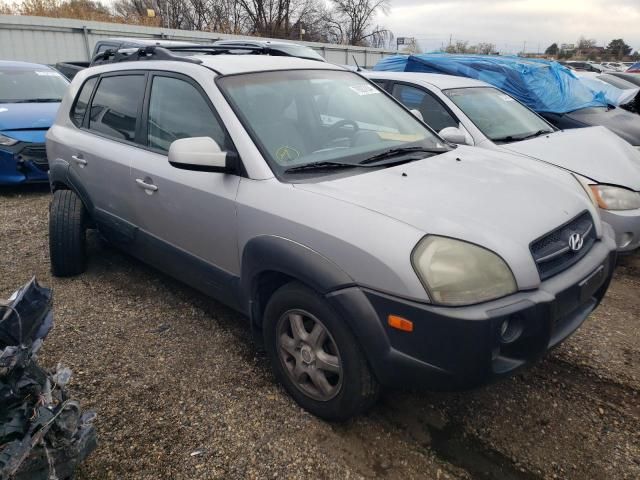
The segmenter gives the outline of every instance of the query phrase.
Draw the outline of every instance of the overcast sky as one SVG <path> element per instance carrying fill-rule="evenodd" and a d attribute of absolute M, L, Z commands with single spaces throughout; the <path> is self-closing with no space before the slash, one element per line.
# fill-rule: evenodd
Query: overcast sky
<path fill-rule="evenodd" d="M 527 52 L 542 51 L 553 42 L 574 44 L 581 35 L 596 39 L 599 45 L 605 45 L 612 39 L 621 37 L 635 49 L 640 49 L 640 0 L 391 0 L 392 7 L 389 15 L 378 17 L 379 23 L 392 30 L 396 37 L 415 37 L 424 51 L 431 51 L 447 45 L 451 34 L 453 41 L 466 40 L 473 44 L 480 42 L 494 43 L 499 51 L 514 53 L 522 50 L 525 42 Z"/>

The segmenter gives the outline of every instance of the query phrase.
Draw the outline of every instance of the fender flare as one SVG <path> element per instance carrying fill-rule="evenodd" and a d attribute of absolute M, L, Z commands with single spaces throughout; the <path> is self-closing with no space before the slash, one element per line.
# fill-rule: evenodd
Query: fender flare
<path fill-rule="evenodd" d="M 284 274 L 301 282 L 323 295 L 335 290 L 355 285 L 355 281 L 335 263 L 320 253 L 304 245 L 282 237 L 270 235 L 261 235 L 250 240 L 243 249 L 241 265 L 240 290 L 243 305 L 251 306 L 256 297 L 258 284 L 257 280 L 262 273 L 269 272 Z M 255 318 L 253 308 L 249 308 L 252 319 L 252 323 L 261 319 Z"/>
<path fill-rule="evenodd" d="M 49 171 L 49 179 L 52 193 L 61 188 L 65 188 L 73 191 L 79 196 L 91 218 L 94 218 L 94 206 L 87 191 L 82 185 L 77 176 L 70 167 L 70 163 L 61 158 L 57 158 L 50 162 Z"/>

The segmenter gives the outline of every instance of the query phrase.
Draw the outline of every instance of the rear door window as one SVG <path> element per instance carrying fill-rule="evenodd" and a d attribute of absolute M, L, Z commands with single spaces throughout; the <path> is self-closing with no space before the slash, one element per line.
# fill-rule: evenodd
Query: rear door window
<path fill-rule="evenodd" d="M 145 76 L 141 74 L 103 77 L 100 81 L 93 99 L 90 110 L 89 129 L 107 136 L 120 140 L 125 140 L 131 142 L 135 141 L 138 113 L 145 92 Z"/>
<path fill-rule="evenodd" d="M 184 138 L 199 137 L 209 137 L 216 141 L 221 148 L 225 149 L 225 133 L 221 124 L 205 99 L 195 86 L 188 82 L 174 77 L 154 76 L 150 93 L 147 133 L 147 145 L 152 148 L 166 153 L 173 141 Z"/>
<path fill-rule="evenodd" d="M 458 127 L 459 123 L 447 110 L 440 102 L 427 92 L 421 89 L 402 84 L 395 84 L 393 88 L 392 95 L 409 109 L 416 109 L 421 113 L 425 123 L 438 132 L 447 127 Z"/>
<path fill-rule="evenodd" d="M 71 120 L 77 127 L 81 127 L 83 123 L 84 117 L 92 94 L 97 81 L 97 77 L 94 77 L 87 80 L 81 88 L 70 114 Z"/>

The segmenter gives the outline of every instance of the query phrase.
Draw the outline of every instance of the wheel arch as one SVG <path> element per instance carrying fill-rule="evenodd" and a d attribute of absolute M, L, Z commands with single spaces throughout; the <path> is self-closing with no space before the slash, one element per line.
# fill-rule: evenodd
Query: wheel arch
<path fill-rule="evenodd" d="M 322 295 L 338 289 L 354 285 L 354 280 L 336 264 L 320 253 L 304 245 L 282 237 L 267 235 L 252 238 L 243 249 L 241 269 L 241 293 L 244 305 L 248 306 L 252 329 L 260 330 L 262 322 L 262 316 L 267 303 L 275 291 L 283 285 L 292 281 L 297 281 Z"/>

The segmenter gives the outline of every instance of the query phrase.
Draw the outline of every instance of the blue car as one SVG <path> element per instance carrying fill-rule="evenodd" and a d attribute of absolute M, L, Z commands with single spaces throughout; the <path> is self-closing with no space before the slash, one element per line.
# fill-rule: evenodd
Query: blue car
<path fill-rule="evenodd" d="M 0 61 L 0 185 L 8 185 L 48 181 L 48 164 L 45 146 L 45 135 L 54 120 L 61 101 L 69 82 L 54 69 L 44 65 L 12 61 Z"/>

